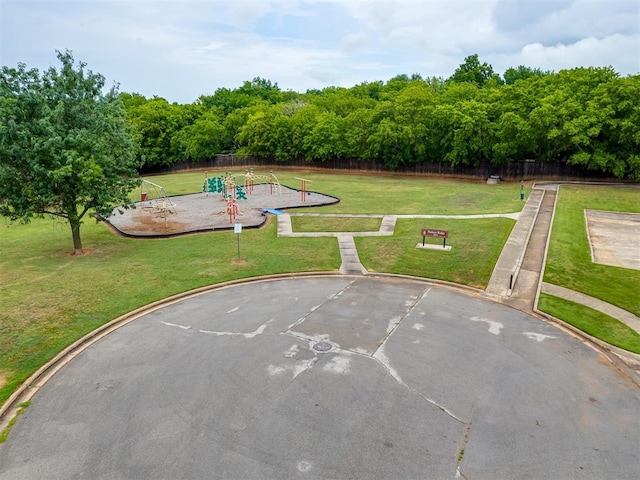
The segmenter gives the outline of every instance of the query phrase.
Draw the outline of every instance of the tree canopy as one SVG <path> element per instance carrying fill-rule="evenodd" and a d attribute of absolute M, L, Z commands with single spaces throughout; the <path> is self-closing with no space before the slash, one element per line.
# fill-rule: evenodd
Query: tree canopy
<path fill-rule="evenodd" d="M 87 213 L 109 215 L 115 206 L 129 204 L 128 195 L 138 180 L 135 141 L 125 120 L 125 111 L 115 85 L 104 93 L 105 81 L 103 76 L 86 69 L 86 63 L 76 63 L 70 51 L 56 53 L 61 65 L 59 69 L 52 67 L 41 73 L 36 69 L 27 69 L 26 65 L 20 63 L 16 68 L 2 67 L 0 75 L 0 214 L 10 218 L 26 221 L 35 216 L 51 216 L 65 219 L 70 224 L 75 254 L 83 253 L 79 227 Z"/>
<path fill-rule="evenodd" d="M 507 69 L 502 78 L 475 54 L 467 57 L 449 78 L 398 75 L 386 81 L 365 82 L 350 88 L 332 87 L 300 93 L 280 90 L 277 84 L 257 77 L 235 89 L 224 88 L 189 105 L 169 104 L 166 100 L 123 94 L 129 121 L 134 127 L 147 168 L 170 165 L 178 161 L 196 161 L 228 152 L 243 156 L 259 156 L 276 162 L 299 161 L 348 161 L 352 166 L 359 160 L 380 159 L 390 169 L 425 162 L 435 162 L 453 166 L 477 166 L 483 161 L 497 166 L 527 160 L 571 164 L 620 178 L 640 179 L 640 75 L 621 77 L 609 67 L 589 67 L 551 72 L 521 65 Z"/>

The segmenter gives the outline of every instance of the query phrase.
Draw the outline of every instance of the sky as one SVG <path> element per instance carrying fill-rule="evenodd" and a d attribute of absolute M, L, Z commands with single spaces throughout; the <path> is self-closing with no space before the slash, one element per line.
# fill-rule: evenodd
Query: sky
<path fill-rule="evenodd" d="M 401 74 L 449 78 L 468 55 L 478 54 L 480 61 L 489 63 L 498 74 L 518 65 L 554 71 L 578 67 L 611 67 L 622 76 L 640 74 L 640 0 L 199 0 L 0 0 L 0 65 L 14 67 L 19 63 L 42 70 L 59 65 L 55 51 L 72 50 L 75 59 L 106 78 L 108 86 L 118 83 L 120 91 L 162 97 L 171 102 L 190 103 L 221 88 L 233 89 L 259 76 L 286 90 L 300 92 L 332 86 L 348 88 L 365 82 L 386 81 Z"/>

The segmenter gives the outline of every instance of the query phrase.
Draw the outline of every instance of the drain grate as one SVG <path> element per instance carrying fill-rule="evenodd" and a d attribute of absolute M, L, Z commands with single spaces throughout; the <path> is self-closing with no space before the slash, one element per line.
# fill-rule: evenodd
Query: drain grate
<path fill-rule="evenodd" d="M 324 341 L 322 341 L 313 345 L 313 349 L 320 352 L 326 352 L 332 349 L 332 344 L 328 342 Z"/>

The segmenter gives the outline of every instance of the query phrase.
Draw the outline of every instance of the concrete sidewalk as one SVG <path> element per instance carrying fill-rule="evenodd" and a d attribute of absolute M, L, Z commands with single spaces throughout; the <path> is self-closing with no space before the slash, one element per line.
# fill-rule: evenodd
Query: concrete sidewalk
<path fill-rule="evenodd" d="M 624 323 L 631 328 L 640 334 L 640 318 L 630 312 L 596 298 L 559 286 L 543 282 L 541 284 L 541 292 L 576 303 L 581 304 L 588 307 L 610 316 Z"/>
<path fill-rule="evenodd" d="M 379 231 L 350 232 L 293 232 L 291 221 L 291 214 L 278 215 L 278 237 L 334 237 L 338 239 L 341 256 L 341 265 L 338 273 L 349 275 L 367 275 L 367 269 L 360 261 L 355 243 L 354 237 L 376 236 L 392 236 L 398 219 L 435 218 L 460 219 L 495 218 L 503 217 L 515 219 L 516 223 L 501 253 L 488 283 L 485 293 L 496 300 L 528 313 L 535 312 L 538 292 L 540 291 L 581 304 L 602 312 L 624 323 L 640 333 L 640 319 L 631 313 L 607 303 L 572 290 L 542 282 L 545 257 L 559 183 L 543 183 L 534 187 L 522 211 L 508 214 L 440 215 L 326 214 L 305 213 L 293 214 L 293 216 L 335 217 L 340 218 L 358 217 L 381 218 Z"/>
<path fill-rule="evenodd" d="M 277 216 L 277 237 L 337 237 L 341 255 L 341 265 L 339 270 L 340 274 L 359 275 L 367 275 L 367 269 L 360 261 L 355 244 L 354 237 L 387 236 L 392 236 L 395 230 L 395 226 L 398 219 L 435 219 L 439 218 L 450 219 L 510 218 L 517 220 L 520 214 L 519 212 L 504 214 L 445 215 L 432 215 L 428 214 L 404 215 L 360 214 L 307 214 L 303 213 L 293 214 L 284 213 Z M 325 217 L 348 218 L 381 218 L 381 223 L 378 231 L 347 232 L 294 232 L 292 227 L 291 216 Z"/>
<path fill-rule="evenodd" d="M 559 183 L 550 183 L 535 186 L 497 262 L 486 290 L 487 294 L 498 298 L 501 302 L 525 312 L 537 312 L 537 299 L 538 291 L 580 304 L 604 313 L 620 321 L 640 334 L 640 318 L 629 312 L 599 299 L 562 287 L 543 282 L 545 254 L 549 240 L 553 214 Z"/>
<path fill-rule="evenodd" d="M 348 275 L 365 275 L 367 272 L 366 268 L 361 264 L 353 236 L 349 234 L 339 234 L 337 235 L 342 261 L 339 271 L 341 274 Z"/>

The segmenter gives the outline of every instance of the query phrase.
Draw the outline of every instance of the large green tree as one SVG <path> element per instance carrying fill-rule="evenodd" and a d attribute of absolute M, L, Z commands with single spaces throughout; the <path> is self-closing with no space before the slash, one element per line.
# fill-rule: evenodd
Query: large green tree
<path fill-rule="evenodd" d="M 185 147 L 180 137 L 180 132 L 189 125 L 189 105 L 183 106 L 168 103 L 164 98 L 156 97 L 142 103 L 127 107 L 128 117 L 128 122 L 133 128 L 133 134 L 140 148 L 140 157 L 146 167 L 152 167 L 168 166 L 185 159 Z"/>
<path fill-rule="evenodd" d="M 464 61 L 456 70 L 449 80 L 459 83 L 474 83 L 479 87 L 483 87 L 488 82 L 499 85 L 503 83 L 502 79 L 494 71 L 492 66 L 486 62 L 480 63 L 477 53 L 472 55 L 467 56 Z"/>
<path fill-rule="evenodd" d="M 52 67 L 41 73 L 36 69 L 27 69 L 23 63 L 14 68 L 3 66 L 0 74 L 0 214 L 15 220 L 27 221 L 33 217 L 51 216 L 67 220 L 71 228 L 75 255 L 82 253 L 80 229 L 83 219 L 88 213 L 108 215 L 116 205 L 127 205 L 128 194 L 137 182 L 134 141 L 125 122 L 125 113 L 115 85 L 105 91 L 105 77 L 86 69 L 84 62 L 76 63 L 70 51 L 56 53 L 61 65 L 59 69 Z"/>

